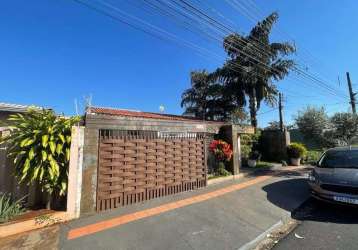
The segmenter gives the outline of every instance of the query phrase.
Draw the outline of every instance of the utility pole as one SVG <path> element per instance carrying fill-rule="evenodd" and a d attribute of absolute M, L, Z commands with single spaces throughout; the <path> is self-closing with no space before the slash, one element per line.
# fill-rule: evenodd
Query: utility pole
<path fill-rule="evenodd" d="M 284 127 L 283 114 L 283 94 L 281 93 L 279 93 L 279 114 L 280 121 L 279 123 L 281 132 L 282 131 L 284 131 Z"/>
<path fill-rule="evenodd" d="M 350 97 L 350 101 L 352 108 L 353 115 L 354 114 L 356 114 L 356 102 L 355 97 L 357 93 L 354 93 L 353 90 L 351 81 L 350 77 L 349 72 L 346 72 L 348 85 Z"/>

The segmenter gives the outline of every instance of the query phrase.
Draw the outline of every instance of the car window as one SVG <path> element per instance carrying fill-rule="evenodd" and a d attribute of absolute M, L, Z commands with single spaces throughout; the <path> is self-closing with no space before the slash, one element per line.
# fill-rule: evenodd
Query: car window
<path fill-rule="evenodd" d="M 358 150 L 348 150 L 346 151 L 330 151 L 326 152 L 320 160 L 319 163 L 319 167 L 330 168 L 358 168 Z"/>

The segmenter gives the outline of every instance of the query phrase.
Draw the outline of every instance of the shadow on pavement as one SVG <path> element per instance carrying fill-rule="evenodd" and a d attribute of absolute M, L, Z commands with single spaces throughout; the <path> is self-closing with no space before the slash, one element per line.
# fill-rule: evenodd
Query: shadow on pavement
<path fill-rule="evenodd" d="M 310 197 L 309 188 L 306 178 L 291 178 L 269 184 L 262 188 L 267 194 L 268 201 L 285 210 L 291 212 L 292 218 L 301 221 L 309 221 L 324 222 L 344 224 L 358 224 L 358 206 L 355 207 L 351 206 L 337 204 L 320 201 Z M 291 174 L 290 177 L 294 177 Z"/>
<path fill-rule="evenodd" d="M 253 177 L 261 175 L 267 175 L 277 177 L 302 177 L 306 176 L 309 171 L 312 170 L 312 166 L 308 166 L 297 170 L 293 170 L 285 169 L 285 167 L 273 168 L 264 168 L 260 169 L 250 168 L 242 168 L 242 172 L 246 172 L 248 177 Z"/>
<path fill-rule="evenodd" d="M 293 211 L 309 198 L 309 188 L 306 179 L 302 178 L 292 178 L 272 183 L 261 188 L 267 193 L 267 197 L 268 201 L 281 208 L 287 211 L 291 212 Z M 298 175 L 300 176 L 299 173 L 293 173 L 290 177 Z"/>
<path fill-rule="evenodd" d="M 294 219 L 302 221 L 311 221 L 324 222 L 344 224 L 358 224 L 358 207 L 336 204 L 326 202 L 317 200 L 313 198 L 310 198 L 299 207 L 292 215 Z"/>

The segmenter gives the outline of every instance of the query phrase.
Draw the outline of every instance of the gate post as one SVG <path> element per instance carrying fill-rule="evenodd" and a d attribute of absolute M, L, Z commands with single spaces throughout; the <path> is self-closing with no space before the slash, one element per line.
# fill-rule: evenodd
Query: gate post
<path fill-rule="evenodd" d="M 71 138 L 70 158 L 68 178 L 67 206 L 67 212 L 70 218 L 71 219 L 80 217 L 80 210 L 82 186 L 82 172 L 83 156 L 84 134 L 84 127 L 80 127 L 74 126 L 72 129 Z"/>

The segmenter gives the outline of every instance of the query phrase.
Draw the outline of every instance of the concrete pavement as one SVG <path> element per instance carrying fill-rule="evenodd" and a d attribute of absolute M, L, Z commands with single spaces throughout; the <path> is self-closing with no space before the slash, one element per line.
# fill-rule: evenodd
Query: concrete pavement
<path fill-rule="evenodd" d="M 274 225 L 290 217 L 290 213 L 309 197 L 307 185 L 300 172 L 293 172 L 279 172 L 262 174 L 268 178 L 262 178 L 257 182 L 253 182 L 256 177 L 250 177 L 214 185 L 204 189 L 180 194 L 102 213 L 75 221 L 61 226 L 60 249 L 194 249 L 230 249 L 249 248 L 251 243 Z M 154 211 L 159 207 L 171 207 L 167 204 L 172 204 L 171 208 L 149 216 L 139 212 L 145 210 Z M 129 219 L 127 215 L 137 212 L 137 218 L 112 226 L 112 222 L 123 222 L 123 217 Z M 69 239 L 72 232 L 82 232 L 88 232 Z M 184 204 L 183 200 L 196 201 L 175 208 L 175 204 Z M 90 231 L 88 227 L 96 230 Z"/>
<path fill-rule="evenodd" d="M 283 249 L 299 250 L 322 249 L 328 250 L 332 249 L 357 249 L 357 243 L 358 221 L 357 208 L 331 204 L 317 201 L 313 199 L 308 199 L 293 215 L 293 217 L 301 222 L 298 227 L 294 230 L 285 238 L 278 243 L 274 249 L 280 250 Z M 298 238 L 294 235 L 296 234 L 304 238 Z"/>

